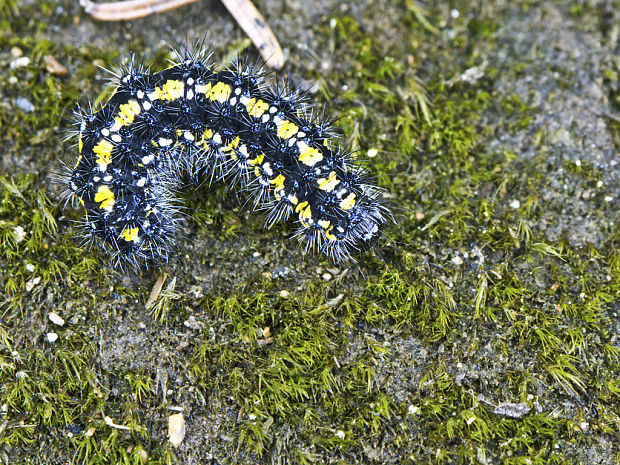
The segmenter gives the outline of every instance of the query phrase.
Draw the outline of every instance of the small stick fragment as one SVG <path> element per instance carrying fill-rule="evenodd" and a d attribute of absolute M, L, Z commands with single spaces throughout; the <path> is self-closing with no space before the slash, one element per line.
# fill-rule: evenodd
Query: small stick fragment
<path fill-rule="evenodd" d="M 197 1 L 198 0 L 129 0 L 117 2 L 98 4 L 89 0 L 80 0 L 80 4 L 86 12 L 96 19 L 103 21 L 116 21 L 136 19 L 159 13 L 166 12 Z"/>
<path fill-rule="evenodd" d="M 161 292 L 164 283 L 168 275 L 164 272 L 164 273 L 160 274 L 151 291 L 148 299 L 145 306 L 147 310 L 151 308 L 155 303 Z"/>
<path fill-rule="evenodd" d="M 282 68 L 285 60 L 281 47 L 272 31 L 267 24 L 262 16 L 250 0 L 221 0 L 240 26 L 252 41 L 265 61 L 267 66 L 278 69 Z M 127 0 L 109 3 L 99 4 L 89 0 L 80 0 L 80 4 L 86 12 L 96 19 L 104 21 L 115 21 L 136 19 L 159 13 L 166 12 L 197 1 L 198 0 Z"/>
<path fill-rule="evenodd" d="M 284 64 L 284 56 L 281 47 L 272 31 L 269 27 L 260 13 L 251 2 L 250 0 L 221 0 L 232 15 L 257 48 L 268 66 L 273 68 L 280 69 Z"/>

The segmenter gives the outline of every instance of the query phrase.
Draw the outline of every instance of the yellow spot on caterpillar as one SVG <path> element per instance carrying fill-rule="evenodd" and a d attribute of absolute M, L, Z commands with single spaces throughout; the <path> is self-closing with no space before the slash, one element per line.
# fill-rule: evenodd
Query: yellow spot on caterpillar
<path fill-rule="evenodd" d="M 256 118 L 260 118 L 263 114 L 269 108 L 269 104 L 261 100 L 256 100 L 255 98 L 251 98 L 246 105 L 246 108 L 250 116 Z"/>
<path fill-rule="evenodd" d="M 168 80 L 163 86 L 159 94 L 160 99 L 172 101 L 184 96 L 184 84 L 182 81 L 174 80 Z"/>
<path fill-rule="evenodd" d="M 211 90 L 208 96 L 210 100 L 215 101 L 219 101 L 217 102 L 223 103 L 227 102 L 231 93 L 231 89 L 229 85 L 222 82 L 218 82 Z"/>
<path fill-rule="evenodd" d="M 311 167 L 322 160 L 323 156 L 321 152 L 317 149 L 311 147 L 301 140 L 297 145 L 298 145 L 300 151 L 299 160 L 306 165 Z"/>
<path fill-rule="evenodd" d="M 262 164 L 263 161 L 265 156 L 264 153 L 262 153 L 255 158 L 256 159 L 248 160 L 249 165 L 250 164 L 253 165 L 257 165 Z"/>
<path fill-rule="evenodd" d="M 240 140 L 240 139 L 238 136 L 230 142 L 227 146 L 230 150 L 235 149 L 239 146 Z"/>
<path fill-rule="evenodd" d="M 332 241 L 336 239 L 336 236 L 331 233 L 333 229 L 333 226 L 330 226 L 329 228 L 325 230 L 325 236 L 326 236 L 328 240 Z"/>
<path fill-rule="evenodd" d="M 210 92 L 212 86 L 210 82 L 205 85 L 196 85 L 195 88 L 196 92 L 199 93 L 206 94 Z"/>
<path fill-rule="evenodd" d="M 81 153 L 83 148 L 83 141 L 81 135 L 80 138 L 78 142 L 78 145 L 79 153 Z"/>
<path fill-rule="evenodd" d="M 284 189 L 284 183 L 286 178 L 281 174 L 278 174 L 274 179 L 270 180 L 270 183 L 274 185 L 274 191 L 277 196 L 280 196 L 279 192 Z"/>
<path fill-rule="evenodd" d="M 208 140 L 212 138 L 213 136 L 213 131 L 210 129 L 206 129 L 203 134 L 202 137 L 203 140 Z"/>
<path fill-rule="evenodd" d="M 102 172 L 106 170 L 108 164 L 110 164 L 112 160 L 111 153 L 113 147 L 112 143 L 104 139 L 102 139 L 98 144 L 94 146 L 93 151 L 97 156 L 96 162 Z"/>
<path fill-rule="evenodd" d="M 307 206 L 308 206 L 308 201 L 305 201 L 299 204 L 298 204 L 295 210 L 296 213 L 298 213 L 304 208 Z"/>
<path fill-rule="evenodd" d="M 96 193 L 94 198 L 95 202 L 100 203 L 99 208 L 107 211 L 111 211 L 115 203 L 115 198 L 113 193 L 108 186 L 104 185 L 100 185 Z"/>
<path fill-rule="evenodd" d="M 318 223 L 322 228 L 327 230 L 330 226 L 331 225 L 330 221 L 326 220 L 319 220 Z"/>
<path fill-rule="evenodd" d="M 297 133 L 299 129 L 297 125 L 292 122 L 285 120 L 281 120 L 278 126 L 277 136 L 283 139 L 288 139 Z"/>
<path fill-rule="evenodd" d="M 128 228 L 124 229 L 122 233 L 121 232 L 120 237 L 124 239 L 125 241 L 130 242 L 138 243 L 140 241 L 139 230 L 138 228 L 134 227 L 132 228 Z"/>
<path fill-rule="evenodd" d="M 300 210 L 299 205 L 296 210 L 299 210 L 299 219 L 302 225 L 304 226 L 308 226 L 309 222 L 307 221 L 312 218 L 312 215 L 311 208 L 308 204 L 306 207 Z"/>
<path fill-rule="evenodd" d="M 332 170 L 327 178 L 322 178 L 318 179 L 318 189 L 324 190 L 328 192 L 332 192 L 333 190 L 340 182 L 336 177 L 336 172 Z"/>
<path fill-rule="evenodd" d="M 347 197 L 340 202 L 340 206 L 343 210 L 347 210 L 351 208 L 355 205 L 356 201 L 355 200 L 356 196 L 354 193 L 350 193 Z"/>
<path fill-rule="evenodd" d="M 119 125 L 124 126 L 130 125 L 134 120 L 135 116 L 141 112 L 141 108 L 137 101 L 133 100 L 130 100 L 125 104 L 120 105 L 119 109 L 120 111 L 117 117 L 115 117 L 115 120 Z"/>

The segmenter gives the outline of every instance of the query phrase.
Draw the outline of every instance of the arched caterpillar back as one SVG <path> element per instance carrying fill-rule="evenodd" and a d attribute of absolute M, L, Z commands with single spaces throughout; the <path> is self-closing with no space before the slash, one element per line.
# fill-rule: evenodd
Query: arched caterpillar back
<path fill-rule="evenodd" d="M 74 168 L 67 174 L 66 185 L 69 191 L 85 208 L 84 233 L 89 240 L 113 253 L 116 263 L 121 265 L 128 261 L 136 265 L 167 261 L 177 227 L 178 208 L 174 194 L 184 175 L 228 182 L 251 194 L 256 209 L 267 210 L 268 226 L 294 215 L 299 225 L 294 235 L 302 242 L 305 251 L 321 252 L 339 263 L 374 244 L 392 214 L 380 201 L 380 189 L 370 183 L 367 171 L 351 162 L 349 155 L 333 144 L 329 124 L 313 118 L 298 92 L 285 89 L 272 89 L 262 83 L 262 74 L 250 67 L 239 66 L 216 73 L 204 54 L 185 52 L 172 66 L 152 75 L 132 65 L 121 73 L 116 91 L 102 109 L 92 114 L 81 113 L 79 117 L 79 156 Z"/>

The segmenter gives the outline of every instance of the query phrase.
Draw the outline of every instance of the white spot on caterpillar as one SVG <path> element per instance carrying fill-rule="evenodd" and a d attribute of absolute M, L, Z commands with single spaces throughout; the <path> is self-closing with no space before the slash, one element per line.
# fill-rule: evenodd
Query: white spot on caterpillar
<path fill-rule="evenodd" d="M 240 97 L 239 100 L 240 103 L 247 106 L 247 104 L 250 100 L 251 99 L 244 95 Z"/>
<path fill-rule="evenodd" d="M 277 112 L 278 111 L 277 107 L 273 106 L 271 106 L 269 110 L 270 113 L 273 114 Z"/>
<path fill-rule="evenodd" d="M 273 174 L 273 171 L 270 166 L 270 164 L 271 163 L 267 162 L 262 165 L 264 171 L 270 178 Z"/>
<path fill-rule="evenodd" d="M 237 101 L 237 98 L 236 97 L 232 97 L 229 101 L 229 104 L 232 106 L 236 105 Z"/>
<path fill-rule="evenodd" d="M 189 77 L 186 82 L 188 84 L 186 85 L 192 86 L 194 83 L 195 82 L 193 78 L 191 77 Z"/>
<path fill-rule="evenodd" d="M 101 178 L 98 176 L 94 176 L 93 179 L 93 181 L 97 183 L 99 182 Z"/>
<path fill-rule="evenodd" d="M 142 103 L 142 105 L 145 111 L 149 111 L 152 107 L 152 104 L 150 102 L 146 101 Z"/>
<path fill-rule="evenodd" d="M 221 134 L 217 133 L 213 136 L 213 141 L 217 144 L 221 144 L 222 142 Z"/>
<path fill-rule="evenodd" d="M 188 89 L 186 93 L 186 97 L 188 100 L 192 100 L 194 97 L 194 93 L 192 89 L 190 89 L 192 88 Z"/>
<path fill-rule="evenodd" d="M 110 132 L 118 132 L 121 128 L 122 127 L 120 123 L 118 123 L 120 122 L 115 120 L 115 122 L 110 128 Z"/>
<path fill-rule="evenodd" d="M 300 138 L 300 139 L 305 137 L 306 135 L 306 133 L 302 131 L 299 131 L 297 134 L 298 138 Z"/>
<path fill-rule="evenodd" d="M 158 145 L 161 147 L 167 147 L 171 145 L 173 141 L 171 140 L 173 139 L 169 139 L 161 137 L 161 138 L 158 139 Z"/>
<path fill-rule="evenodd" d="M 158 92 L 155 92 L 155 91 L 148 94 L 147 93 L 147 97 L 152 101 L 157 100 L 158 96 Z"/>
<path fill-rule="evenodd" d="M 112 181 L 112 176 L 110 175 L 106 175 L 103 179 L 104 182 L 108 182 Z M 97 176 L 96 179 L 97 177 L 96 181 L 94 178 L 95 182 L 96 182 L 100 181 L 99 180 Z"/>
<path fill-rule="evenodd" d="M 241 88 L 237 87 L 234 92 L 236 96 L 237 95 L 240 95 L 242 91 Z"/>
<path fill-rule="evenodd" d="M 138 90 L 136 94 L 137 98 L 139 99 L 143 99 L 145 95 L 143 91 L 142 90 Z"/>
<path fill-rule="evenodd" d="M 118 143 L 122 141 L 122 140 L 121 136 L 117 133 L 116 133 L 111 136 L 112 141 L 116 142 Z"/>
<path fill-rule="evenodd" d="M 270 120 L 270 116 L 267 114 L 266 114 L 262 116 L 262 122 L 265 123 L 269 121 Z"/>
<path fill-rule="evenodd" d="M 141 188 L 144 187 L 144 186 L 146 182 L 146 177 L 142 177 L 137 181 L 136 185 Z"/>
<path fill-rule="evenodd" d="M 101 128 L 101 133 L 104 137 L 108 137 L 110 133 L 110 132 L 107 128 L 103 128 L 102 130 Z"/>
<path fill-rule="evenodd" d="M 187 140 L 192 141 L 196 140 L 195 139 L 194 135 L 191 132 L 187 131 L 184 134 L 184 138 Z"/>

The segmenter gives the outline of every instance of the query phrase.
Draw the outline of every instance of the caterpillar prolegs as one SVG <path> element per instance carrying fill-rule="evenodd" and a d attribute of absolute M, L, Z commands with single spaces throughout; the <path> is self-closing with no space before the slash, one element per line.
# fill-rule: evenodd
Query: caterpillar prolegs
<path fill-rule="evenodd" d="M 267 226 L 294 216 L 299 226 L 293 236 L 298 238 L 305 250 L 325 254 L 335 262 L 343 261 L 374 244 L 392 215 L 381 201 L 381 190 L 373 184 L 366 169 L 353 162 L 348 152 L 338 148 L 330 124 L 314 115 L 299 91 L 266 86 L 260 70 L 239 64 L 217 73 L 204 53 L 185 51 L 166 70 L 151 74 L 140 66 L 129 65 L 118 75 L 116 91 L 102 109 L 93 113 L 79 112 L 79 158 L 65 179 L 68 193 L 85 207 L 84 237 L 113 254 L 115 263 L 121 266 L 128 262 L 138 266 L 166 262 L 171 254 L 175 233 L 178 228 L 179 208 L 175 193 L 183 184 L 183 178 L 188 176 L 199 182 L 220 180 L 236 186 L 253 197 L 255 209 L 267 211 Z"/>

